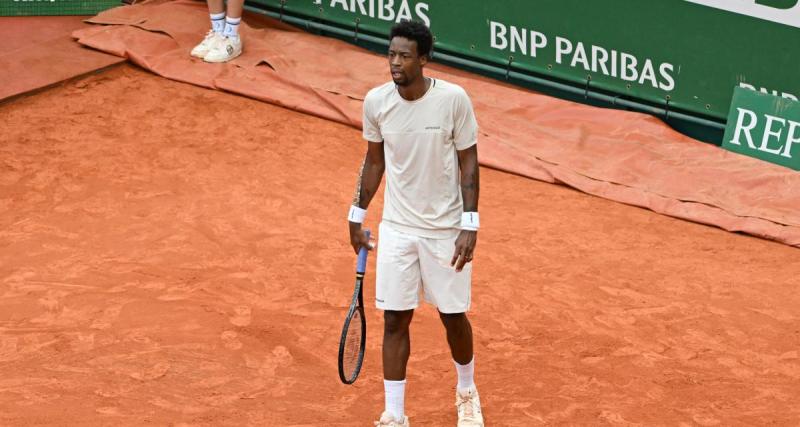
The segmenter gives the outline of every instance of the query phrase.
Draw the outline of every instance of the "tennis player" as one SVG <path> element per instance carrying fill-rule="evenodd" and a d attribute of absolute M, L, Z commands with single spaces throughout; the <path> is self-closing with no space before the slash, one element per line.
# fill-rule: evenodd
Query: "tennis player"
<path fill-rule="evenodd" d="M 216 63 L 229 61 L 241 55 L 243 44 L 239 32 L 243 10 L 244 0 L 228 0 L 226 8 L 223 0 L 207 0 L 211 24 L 211 28 L 201 42 L 191 50 L 191 56 L 201 58 L 205 61 Z"/>
<path fill-rule="evenodd" d="M 371 90 L 364 99 L 363 136 L 368 142 L 368 150 L 363 164 L 355 201 L 349 213 L 350 238 L 354 251 L 370 244 L 361 228 L 369 204 L 386 173 L 385 204 L 379 234 L 376 279 L 376 306 L 384 311 L 383 363 L 385 394 L 385 409 L 375 426 L 409 426 L 404 408 L 407 362 L 410 354 L 409 326 L 421 295 L 437 308 L 444 326 L 457 373 L 456 402 L 459 426 L 484 426 L 479 397 L 473 380 L 474 372 L 473 342 L 471 326 L 466 314 L 471 305 L 471 268 L 479 224 L 478 212 L 479 178 L 477 151 L 477 125 L 470 99 L 461 87 L 443 80 L 425 77 L 423 71 L 431 55 L 432 35 L 424 23 L 405 21 L 392 27 L 388 56 L 392 81 Z"/>

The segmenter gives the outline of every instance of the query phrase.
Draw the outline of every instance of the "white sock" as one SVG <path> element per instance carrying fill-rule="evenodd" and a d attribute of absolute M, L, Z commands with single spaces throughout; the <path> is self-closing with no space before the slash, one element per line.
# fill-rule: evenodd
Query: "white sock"
<path fill-rule="evenodd" d="M 474 386 L 474 355 L 472 359 L 468 364 L 464 365 L 460 364 L 454 360 L 454 362 L 457 372 L 458 377 L 458 381 L 457 388 L 461 390 L 462 389 L 467 389 Z"/>
<path fill-rule="evenodd" d="M 222 34 L 225 28 L 225 20 L 226 16 L 225 12 L 214 14 L 210 14 L 211 24 L 213 31 L 218 34 Z"/>
<path fill-rule="evenodd" d="M 406 380 L 396 381 L 384 380 L 385 398 L 385 411 L 389 412 L 396 420 L 402 421 L 405 415 L 404 412 L 404 396 Z"/>
<path fill-rule="evenodd" d="M 225 20 L 225 26 L 223 34 L 226 37 L 233 38 L 237 38 L 239 37 L 238 33 L 239 25 L 241 21 L 241 17 L 235 18 L 227 17 Z"/>

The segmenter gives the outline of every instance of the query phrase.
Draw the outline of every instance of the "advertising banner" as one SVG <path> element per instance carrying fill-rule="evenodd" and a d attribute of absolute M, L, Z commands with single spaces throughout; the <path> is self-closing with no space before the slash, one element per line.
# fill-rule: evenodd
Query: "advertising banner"
<path fill-rule="evenodd" d="M 791 168 L 800 171 L 800 102 L 737 87 L 734 94 L 724 139 L 722 145 L 725 149 Z"/>
<path fill-rule="evenodd" d="M 121 0 L 0 0 L 0 16 L 35 16 L 58 15 L 93 15 L 110 8 L 122 5 Z"/>
<path fill-rule="evenodd" d="M 564 0 L 254 0 L 250 2 L 277 11 L 374 35 L 387 36 L 391 25 L 403 19 L 417 19 L 429 25 L 436 37 L 435 50 L 461 57 L 621 96 L 724 121 L 729 110 L 732 86 L 740 86 L 794 100 L 800 98 L 800 80 L 797 76 L 800 40 L 800 0 L 606 0 L 600 1 Z"/>

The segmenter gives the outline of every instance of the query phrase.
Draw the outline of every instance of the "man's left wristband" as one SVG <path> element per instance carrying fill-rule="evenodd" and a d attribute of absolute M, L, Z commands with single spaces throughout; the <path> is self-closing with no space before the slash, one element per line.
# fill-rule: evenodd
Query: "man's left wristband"
<path fill-rule="evenodd" d="M 350 205 L 350 210 L 348 214 L 348 219 L 350 222 L 359 223 L 359 224 L 363 223 L 366 217 L 367 211 L 366 209 L 362 209 L 359 207 L 354 205 Z"/>
<path fill-rule="evenodd" d="M 477 231 L 480 227 L 479 214 L 476 212 L 463 212 L 462 215 L 460 227 L 462 230 Z"/>

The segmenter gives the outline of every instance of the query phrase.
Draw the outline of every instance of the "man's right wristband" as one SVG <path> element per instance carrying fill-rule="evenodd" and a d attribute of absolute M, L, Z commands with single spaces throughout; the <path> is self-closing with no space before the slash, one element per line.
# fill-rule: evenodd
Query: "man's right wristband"
<path fill-rule="evenodd" d="M 348 214 L 348 220 L 351 222 L 362 224 L 364 221 L 368 210 L 366 210 L 354 205 L 350 205 L 350 210 Z"/>

